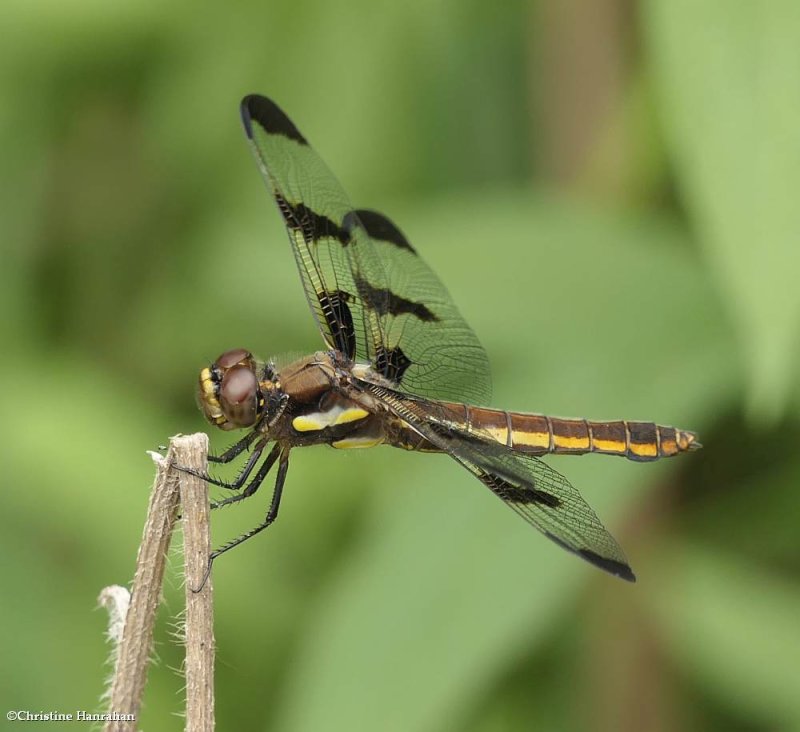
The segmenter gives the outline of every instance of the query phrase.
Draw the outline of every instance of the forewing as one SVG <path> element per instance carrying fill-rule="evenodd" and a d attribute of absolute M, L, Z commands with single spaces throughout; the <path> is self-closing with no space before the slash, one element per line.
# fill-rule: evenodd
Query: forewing
<path fill-rule="evenodd" d="M 376 344 L 383 342 L 376 311 L 359 290 L 358 283 L 371 283 L 380 290 L 386 276 L 364 229 L 353 223 L 353 208 L 336 178 L 283 111 L 273 101 L 258 95 L 251 95 L 242 100 L 241 111 L 244 127 L 262 173 L 284 219 L 308 301 L 326 343 L 354 360 L 373 361 Z"/>
<path fill-rule="evenodd" d="M 339 183 L 299 130 L 272 100 L 253 94 L 242 101 L 242 120 L 262 173 L 284 219 L 307 298 L 326 343 L 352 359 L 371 363 L 375 370 L 404 392 L 443 399 L 457 399 L 473 403 L 488 402 L 490 391 L 489 361 L 477 338 L 461 316 L 444 287 L 389 218 L 372 211 L 354 210 Z"/>

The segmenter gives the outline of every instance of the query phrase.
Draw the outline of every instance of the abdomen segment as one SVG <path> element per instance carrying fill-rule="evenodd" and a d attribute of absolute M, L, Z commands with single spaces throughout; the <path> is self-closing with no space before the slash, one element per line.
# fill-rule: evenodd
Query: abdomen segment
<path fill-rule="evenodd" d="M 700 448 L 695 433 L 649 422 L 619 420 L 615 421 L 591 421 L 583 419 L 569 419 L 473 407 L 461 404 L 441 404 L 455 428 L 480 437 L 486 436 L 517 451 L 533 454 L 583 454 L 592 452 L 619 455 L 635 461 L 649 461 Z"/>
<path fill-rule="evenodd" d="M 513 449 L 534 454 L 582 454 L 591 452 L 620 455 L 632 460 L 645 461 L 666 457 L 699 447 L 694 433 L 649 422 L 627 421 L 623 420 L 602 422 L 579 419 L 568 419 L 471 407 L 465 407 L 469 430 L 487 433 L 494 439 L 505 444 Z"/>

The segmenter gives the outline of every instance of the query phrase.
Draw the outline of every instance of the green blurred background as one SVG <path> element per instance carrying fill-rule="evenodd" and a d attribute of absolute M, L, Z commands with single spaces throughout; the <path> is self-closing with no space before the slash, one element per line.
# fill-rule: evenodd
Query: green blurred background
<path fill-rule="evenodd" d="M 93 606 L 101 587 L 130 580 L 154 469 L 146 453 L 176 433 L 204 430 L 193 394 L 197 370 L 224 349 L 244 346 L 263 356 L 320 347 L 281 225 L 243 139 L 236 105 L 254 90 L 276 98 L 325 158 L 357 204 L 389 212 L 444 281 L 491 355 L 495 406 L 563 415 L 654 420 L 699 431 L 704 451 L 649 466 L 598 456 L 550 460 L 579 487 L 623 545 L 640 582 L 631 586 L 600 573 L 546 542 L 447 458 L 382 449 L 342 453 L 322 448 L 295 452 L 279 521 L 269 532 L 226 556 L 215 566 L 218 728 L 224 730 L 383 730 L 409 732 L 525 730 L 800 730 L 800 428 L 797 379 L 800 251 L 800 3 L 681 0 L 367 2 L 176 3 L 14 2 L 2 6 L 0 58 L 3 391 L 2 634 L 2 706 L 6 709 L 97 709 L 103 686 L 106 614 Z M 181 649 L 171 637 L 182 608 L 178 554 L 174 553 L 141 725 L 146 730 L 181 729 Z M 267 508 L 269 492 L 213 518 L 216 545 L 257 523 Z"/>

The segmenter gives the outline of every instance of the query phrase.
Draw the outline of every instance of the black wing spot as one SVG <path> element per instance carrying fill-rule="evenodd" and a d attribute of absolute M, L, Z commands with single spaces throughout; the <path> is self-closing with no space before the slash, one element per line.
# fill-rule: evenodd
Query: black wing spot
<path fill-rule="evenodd" d="M 334 346 L 349 359 L 355 358 L 356 350 L 356 336 L 352 314 L 347 302 L 351 299 L 351 295 L 344 291 L 339 291 L 317 293 L 318 300 L 330 332 L 334 339 Z"/>
<path fill-rule="evenodd" d="M 242 121 L 248 138 L 253 139 L 252 121 L 257 122 L 262 129 L 269 134 L 276 134 L 284 136 L 303 145 L 308 145 L 307 141 L 287 115 L 271 100 L 261 95 L 253 94 L 245 97 L 241 103 L 240 109 Z"/>
<path fill-rule="evenodd" d="M 363 300 L 382 317 L 388 314 L 395 316 L 403 314 L 410 314 L 424 322 L 438 322 L 440 318 L 424 304 L 397 295 L 387 288 L 376 288 L 364 279 L 359 277 L 354 280 Z"/>
<path fill-rule="evenodd" d="M 577 549 L 568 545 L 563 541 L 549 532 L 544 532 L 546 536 L 557 544 L 562 548 L 581 557 L 593 565 L 613 575 L 630 582 L 636 582 L 636 578 L 631 568 L 627 563 L 604 557 L 591 550 L 584 548 Z"/>
<path fill-rule="evenodd" d="M 519 487 L 495 475 L 485 474 L 485 482 L 496 495 L 505 501 L 520 504 L 538 504 L 553 508 L 561 507 L 562 503 L 558 497 L 544 491 L 530 487 Z"/>
<path fill-rule="evenodd" d="M 305 242 L 312 243 L 324 238 L 333 238 L 345 246 L 350 242 L 350 236 L 348 232 L 326 216 L 317 213 L 302 203 L 293 204 L 288 201 L 280 194 L 275 191 L 274 196 L 287 227 L 293 230 L 301 232 Z"/>
<path fill-rule="evenodd" d="M 625 563 L 603 557 L 593 551 L 586 549 L 579 549 L 578 554 L 592 564 L 612 574 L 630 582 L 636 582 L 636 578 L 630 566 Z"/>
<path fill-rule="evenodd" d="M 407 357 L 399 346 L 387 350 L 383 345 L 379 345 L 376 350 L 374 366 L 377 371 L 386 378 L 395 383 L 400 383 L 407 368 L 411 365 L 412 361 Z"/>
<path fill-rule="evenodd" d="M 382 214 L 372 210 L 364 209 L 359 209 L 354 212 L 358 217 L 370 237 L 374 239 L 387 242 L 402 249 L 405 249 L 415 254 L 417 253 L 402 233 L 392 221 Z"/>

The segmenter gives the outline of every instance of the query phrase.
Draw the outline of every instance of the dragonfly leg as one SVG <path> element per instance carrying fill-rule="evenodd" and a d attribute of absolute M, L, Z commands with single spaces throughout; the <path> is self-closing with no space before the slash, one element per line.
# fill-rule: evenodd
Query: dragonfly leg
<path fill-rule="evenodd" d="M 180 466 L 174 466 L 182 472 L 193 475 L 202 479 L 209 484 L 232 490 L 238 490 L 244 485 L 257 462 L 260 458 L 264 448 L 267 443 L 264 441 L 257 446 L 233 482 L 228 482 L 215 478 L 206 472 L 204 473 Z"/>
<path fill-rule="evenodd" d="M 242 493 L 230 496 L 218 502 L 212 502 L 211 508 L 216 509 L 248 498 L 255 494 L 278 457 L 282 448 L 277 443 L 271 451 L 253 478 Z M 240 475 L 234 484 L 223 486 L 226 487 L 237 489 L 244 483 L 261 454 L 260 448 L 258 452 L 254 452 Z"/>
<path fill-rule="evenodd" d="M 257 526 L 212 552 L 209 558 L 209 573 L 214 560 L 224 553 L 246 541 L 262 531 L 272 524 L 277 517 L 284 484 L 288 470 L 288 461 L 289 449 L 280 449 L 279 453 L 280 461 L 271 503 L 264 521 Z M 277 451 L 273 449 L 265 464 L 272 464 Z M 251 494 L 255 492 L 258 486 L 252 488 Z M 232 498 L 240 498 L 238 495 Z"/>
<path fill-rule="evenodd" d="M 208 455 L 208 461 L 216 463 L 229 463 L 236 457 L 249 447 L 259 434 L 255 429 L 243 438 L 232 445 L 219 456 Z"/>

